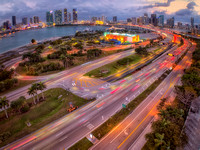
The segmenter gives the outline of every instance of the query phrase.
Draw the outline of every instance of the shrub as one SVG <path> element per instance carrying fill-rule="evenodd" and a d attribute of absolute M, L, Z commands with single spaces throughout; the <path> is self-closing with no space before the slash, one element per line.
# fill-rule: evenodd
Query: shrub
<path fill-rule="evenodd" d="M 1 143 L 7 140 L 11 135 L 11 133 L 9 132 L 4 132 L 0 134 L 0 143 Z"/>
<path fill-rule="evenodd" d="M 28 104 L 24 105 L 23 107 L 21 107 L 20 111 L 21 113 L 25 113 L 29 111 L 30 110 L 30 106 L 29 108 Z"/>

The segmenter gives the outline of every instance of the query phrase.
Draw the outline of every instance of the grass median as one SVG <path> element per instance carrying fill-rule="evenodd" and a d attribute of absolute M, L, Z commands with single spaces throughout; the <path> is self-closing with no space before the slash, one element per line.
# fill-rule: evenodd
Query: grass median
<path fill-rule="evenodd" d="M 0 130 L 1 134 L 4 133 L 9 133 L 9 137 L 4 141 L 3 142 L 0 138 L 0 146 L 3 146 L 11 142 L 21 138 L 29 134 L 34 131 L 35 131 L 49 123 L 67 114 L 68 114 L 67 110 L 69 107 L 69 102 L 72 102 L 74 106 L 82 106 L 90 101 L 87 100 L 79 97 L 61 88 L 56 88 L 48 90 L 44 93 L 46 100 L 37 104 L 37 105 L 32 106 L 30 110 L 28 112 L 20 114 L 12 115 L 13 111 L 10 107 L 8 110 L 9 119 L 5 119 L 5 115 L 4 112 L 0 112 L 0 120 L 1 118 L 0 126 Z M 31 124 L 30 128 L 25 124 L 28 120 Z M 32 97 L 26 101 L 29 102 L 33 101 Z M 58 97 L 62 95 L 62 97 Z"/>
<path fill-rule="evenodd" d="M 113 62 L 105 65 L 96 69 L 93 70 L 85 74 L 84 76 L 87 76 L 97 78 L 107 77 L 118 72 L 119 71 L 125 69 L 127 66 L 128 65 L 136 64 L 138 62 L 142 59 L 142 57 L 136 54 L 130 56 L 128 56 L 119 60 Z"/>
<path fill-rule="evenodd" d="M 93 145 L 86 137 L 84 138 L 78 142 L 68 149 L 69 150 L 87 150 Z"/>

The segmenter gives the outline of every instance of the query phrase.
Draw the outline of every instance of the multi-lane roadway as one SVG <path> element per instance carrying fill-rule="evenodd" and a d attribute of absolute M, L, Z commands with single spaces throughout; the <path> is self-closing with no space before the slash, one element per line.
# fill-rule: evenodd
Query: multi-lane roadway
<path fill-rule="evenodd" d="M 96 91 L 101 92 L 100 97 L 95 101 L 50 124 L 39 130 L 17 141 L 12 143 L 5 147 L 7 149 L 65 149 L 69 147 L 82 138 L 89 134 L 93 130 L 122 108 L 122 104 L 127 104 L 136 97 L 149 86 L 167 70 L 172 67 L 173 63 L 176 61 L 177 57 L 170 57 L 165 53 L 152 63 L 141 70 L 130 76 L 124 79 L 118 81 L 114 83 L 105 83 L 102 88 L 102 85 L 96 86 Z M 86 72 L 118 59 L 122 58 L 131 54 L 135 52 L 132 50 L 123 53 L 119 53 L 105 58 L 84 64 L 81 66 L 76 67 L 70 70 L 59 73 L 54 76 L 49 76 L 43 79 L 50 88 L 54 87 L 58 85 L 68 88 L 67 85 L 72 85 L 74 79 L 74 75 L 78 73 L 84 74 Z M 178 56 L 182 54 L 189 46 L 189 44 L 186 40 L 184 46 L 177 49 L 175 48 L 170 49 L 169 52 L 173 54 Z M 17 93 L 14 92 L 7 96 L 11 99 L 11 100 L 15 98 Z M 22 94 L 26 95 L 26 87 L 19 90 L 18 92 Z M 167 85 L 163 85 L 162 90 L 163 94 L 165 92 Z M 91 92 L 89 88 L 89 91 L 84 88 L 83 87 L 83 91 L 87 92 Z M 144 116 L 146 114 L 140 113 Z"/>

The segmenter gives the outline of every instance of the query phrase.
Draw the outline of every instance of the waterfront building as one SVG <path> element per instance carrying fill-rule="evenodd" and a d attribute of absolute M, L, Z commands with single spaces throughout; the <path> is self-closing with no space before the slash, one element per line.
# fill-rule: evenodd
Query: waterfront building
<path fill-rule="evenodd" d="M 137 21 L 136 17 L 132 17 L 132 24 L 135 25 L 136 25 Z"/>
<path fill-rule="evenodd" d="M 71 13 L 68 13 L 68 20 L 70 24 L 71 21 Z"/>
<path fill-rule="evenodd" d="M 78 19 L 77 9 L 73 9 L 73 23 L 77 23 Z"/>
<path fill-rule="evenodd" d="M 16 16 L 12 16 L 12 25 L 15 26 L 16 26 Z"/>
<path fill-rule="evenodd" d="M 67 8 L 65 8 L 64 11 L 64 23 L 68 23 L 68 17 Z"/>
<path fill-rule="evenodd" d="M 55 13 L 55 24 L 58 25 L 62 24 L 62 10 L 56 10 Z"/>
<path fill-rule="evenodd" d="M 158 26 L 163 27 L 164 25 L 164 15 L 160 15 L 158 19 Z"/>
<path fill-rule="evenodd" d="M 53 25 L 53 11 L 50 11 L 46 12 L 46 21 L 47 25 L 51 25 L 49 26 Z"/>
<path fill-rule="evenodd" d="M 28 23 L 28 19 L 29 18 L 26 17 L 22 18 L 22 23 L 23 25 L 27 25 Z"/>
<path fill-rule="evenodd" d="M 117 23 L 117 16 L 114 16 L 113 19 L 113 23 Z"/>
<path fill-rule="evenodd" d="M 107 20 L 106 16 L 102 16 L 101 20 L 104 24 L 105 22 L 106 24 Z"/>
<path fill-rule="evenodd" d="M 34 19 L 30 18 L 30 24 L 33 24 L 33 20 Z"/>
<path fill-rule="evenodd" d="M 34 16 L 33 19 L 35 24 L 38 24 L 39 22 L 39 17 L 38 16 Z"/>
<path fill-rule="evenodd" d="M 151 24 L 155 26 L 157 26 L 157 19 L 156 14 L 151 14 Z"/>
<path fill-rule="evenodd" d="M 3 22 L 3 28 L 8 29 L 9 29 L 10 24 L 8 20 L 5 22 Z"/>
<path fill-rule="evenodd" d="M 91 20 L 93 22 L 95 22 L 99 19 L 96 17 L 92 17 Z"/>
<path fill-rule="evenodd" d="M 139 39 L 139 35 L 133 34 L 128 34 L 114 33 L 106 32 L 105 31 L 104 36 L 107 41 L 113 41 L 119 44 L 128 43 L 132 43 L 139 42 L 140 38 Z"/>

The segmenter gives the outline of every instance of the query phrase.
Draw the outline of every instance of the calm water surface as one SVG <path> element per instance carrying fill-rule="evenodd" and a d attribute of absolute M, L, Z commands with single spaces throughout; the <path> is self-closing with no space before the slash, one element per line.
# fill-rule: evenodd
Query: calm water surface
<path fill-rule="evenodd" d="M 8 37 L 0 39 L 0 53 L 6 52 L 6 51 L 14 49 L 25 45 L 30 43 L 31 39 L 35 39 L 38 41 L 40 41 L 52 38 L 65 36 L 69 35 L 73 35 L 77 32 L 75 31 L 93 30 L 102 30 L 107 28 L 103 26 L 64 26 L 62 27 L 54 27 L 39 29 L 22 31 L 11 35 L 14 35 L 14 37 Z"/>

